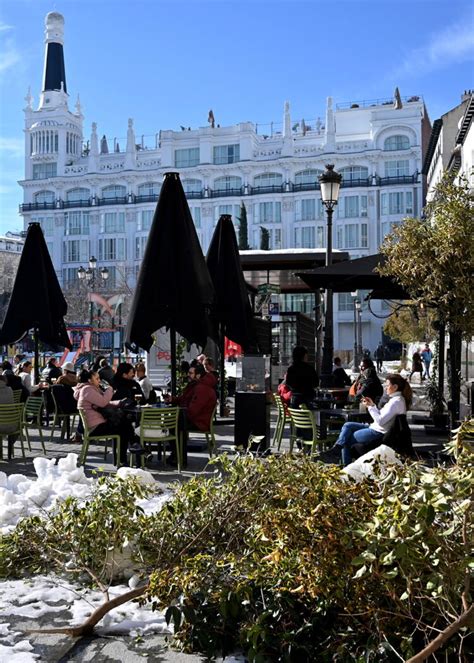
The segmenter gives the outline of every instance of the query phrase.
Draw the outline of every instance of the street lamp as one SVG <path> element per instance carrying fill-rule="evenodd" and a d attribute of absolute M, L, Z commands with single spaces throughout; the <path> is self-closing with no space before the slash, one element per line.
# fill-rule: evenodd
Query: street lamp
<path fill-rule="evenodd" d="M 357 353 L 359 362 L 362 360 L 363 356 L 362 333 L 362 323 L 361 316 L 362 304 L 361 300 L 357 298 L 355 301 L 355 308 L 357 315 L 358 339 L 358 344 Z"/>
<path fill-rule="evenodd" d="M 77 272 L 78 279 L 86 282 L 91 295 L 93 294 L 96 282 L 97 264 L 97 260 L 93 255 L 89 259 L 89 267 L 86 269 L 81 265 Z M 90 298 L 89 315 L 90 331 L 91 335 L 90 342 L 90 365 L 92 365 L 93 359 L 93 305 L 92 295 Z M 100 277 L 105 283 L 109 277 L 109 271 L 107 267 L 101 267 L 99 271 Z"/>
<path fill-rule="evenodd" d="M 326 209 L 327 217 L 327 234 L 326 257 L 326 266 L 332 265 L 332 220 L 334 208 L 338 203 L 339 193 L 342 179 L 342 175 L 336 172 L 333 164 L 328 164 L 324 173 L 319 176 L 322 202 Z M 322 362 L 321 379 L 320 383 L 322 387 L 329 387 L 332 383 L 332 368 L 334 347 L 333 332 L 333 294 L 331 289 L 326 289 L 325 323 L 324 332 L 324 342 Z"/>

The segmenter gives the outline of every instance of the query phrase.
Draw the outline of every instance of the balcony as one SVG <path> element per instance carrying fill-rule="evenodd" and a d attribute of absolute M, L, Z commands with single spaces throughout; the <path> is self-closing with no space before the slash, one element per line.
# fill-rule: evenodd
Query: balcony
<path fill-rule="evenodd" d="M 280 185 L 257 186 L 249 187 L 251 195 L 255 195 L 271 193 L 281 193 L 285 192 L 285 183 Z"/>
<path fill-rule="evenodd" d="M 133 202 L 138 203 L 142 203 L 157 202 L 159 195 L 160 194 L 141 194 L 143 195 L 139 195 L 133 196 Z"/>
<path fill-rule="evenodd" d="M 102 206 L 111 205 L 122 204 L 126 204 L 128 200 L 128 196 L 120 196 L 118 197 L 102 198 L 98 198 L 97 201 L 97 205 Z"/>
<path fill-rule="evenodd" d="M 341 187 L 345 188 L 356 187 L 366 187 L 370 186 L 371 180 L 371 178 L 349 179 L 345 179 L 343 178 L 341 183 Z"/>
<path fill-rule="evenodd" d="M 56 202 L 40 202 L 28 203 L 20 204 L 19 208 L 21 212 L 36 211 L 45 210 L 52 210 L 57 208 Z"/>
<path fill-rule="evenodd" d="M 411 175 L 402 175 L 390 177 L 381 177 L 377 176 L 376 180 L 378 186 L 394 185 L 407 184 L 413 184 L 417 183 L 418 179 L 418 173 Z"/>
<path fill-rule="evenodd" d="M 215 198 L 235 196 L 239 196 L 243 195 L 243 187 L 236 188 L 230 188 L 214 190 L 210 190 L 210 197 Z M 190 194 L 186 194 L 187 196 Z"/>
<path fill-rule="evenodd" d="M 60 207 L 65 209 L 76 208 L 86 207 L 90 207 L 92 203 L 90 198 L 86 199 L 73 201 L 59 201 L 60 203 Z"/>

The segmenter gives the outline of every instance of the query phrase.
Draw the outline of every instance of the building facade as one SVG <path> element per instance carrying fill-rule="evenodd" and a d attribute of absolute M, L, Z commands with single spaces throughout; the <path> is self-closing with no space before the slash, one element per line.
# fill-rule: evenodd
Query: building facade
<path fill-rule="evenodd" d="M 110 286 L 119 288 L 124 282 L 133 287 L 140 265 L 164 172 L 179 171 L 203 250 L 207 250 L 216 222 L 222 213 L 231 214 L 237 227 L 242 202 L 247 208 L 249 246 L 260 249 L 261 226 L 268 229 L 271 249 L 324 247 L 326 242 L 326 218 L 320 198 L 318 176 L 329 162 L 343 175 L 341 195 L 334 219 L 333 248 L 347 250 L 353 258 L 376 253 L 384 236 L 407 215 L 418 215 L 424 203 L 421 170 L 429 119 L 422 99 L 416 96 L 403 99 L 397 93 L 394 99 L 338 104 L 328 97 L 325 118 L 309 122 L 292 120 L 289 102 L 285 103 L 282 123 L 261 127 L 249 121 L 221 128 L 209 112 L 209 126 L 197 129 L 161 130 L 152 136 L 137 136 L 132 119 L 128 120 L 126 140 L 108 139 L 93 121 L 90 133 L 86 134 L 79 100 L 70 111 L 63 54 L 64 18 L 54 11 L 46 16 L 45 74 L 38 107 L 34 109 L 30 92 L 25 99 L 25 179 L 21 182 L 25 198 L 20 208 L 26 225 L 31 221 L 40 221 L 59 279 L 66 288 L 76 283 L 78 269 L 92 254 L 110 270 Z M 349 293 L 335 298 L 335 349 L 353 347 L 353 302 Z M 380 338 L 381 321 L 366 311 L 363 315 L 364 346 L 374 349 Z M 286 307 L 305 308 L 300 298 L 287 298 Z M 376 302 L 373 309 L 381 314 L 384 304 Z"/>

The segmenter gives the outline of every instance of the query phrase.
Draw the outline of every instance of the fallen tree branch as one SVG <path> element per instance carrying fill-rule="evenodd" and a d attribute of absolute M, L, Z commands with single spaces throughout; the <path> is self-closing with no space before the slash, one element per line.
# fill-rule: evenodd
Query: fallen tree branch
<path fill-rule="evenodd" d="M 69 627 L 50 629 L 39 629 L 26 631 L 26 633 L 45 633 L 49 634 L 60 633 L 66 634 L 72 637 L 80 637 L 91 634 L 94 628 L 105 615 L 113 609 L 127 602 L 135 599 L 143 595 L 147 592 L 149 585 L 147 584 L 136 588 L 118 596 L 111 600 L 105 602 L 98 607 L 83 624 L 77 627 Z"/>
<path fill-rule="evenodd" d="M 470 623 L 474 615 L 474 605 L 471 605 L 467 611 L 462 614 L 459 618 L 445 629 L 420 652 L 406 661 L 406 663 L 423 663 L 429 656 L 435 652 L 446 642 L 462 628 Z"/>

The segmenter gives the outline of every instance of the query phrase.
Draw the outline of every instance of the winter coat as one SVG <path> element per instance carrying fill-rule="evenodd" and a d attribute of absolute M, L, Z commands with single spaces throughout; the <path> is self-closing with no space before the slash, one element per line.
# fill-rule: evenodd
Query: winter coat
<path fill-rule="evenodd" d="M 57 384 L 71 387 L 75 387 L 78 383 L 78 381 L 77 376 L 73 373 L 68 371 L 59 377 L 57 381 Z"/>
<path fill-rule="evenodd" d="M 118 402 L 112 401 L 113 392 L 112 387 L 108 387 L 104 393 L 100 388 L 87 383 L 79 383 L 74 390 L 74 396 L 78 403 L 78 409 L 83 409 L 87 424 L 90 430 L 107 421 L 95 408 L 99 407 L 101 408 L 109 405 L 118 405 Z"/>
<path fill-rule="evenodd" d="M 146 400 L 139 384 L 135 379 L 118 378 L 116 374 L 112 383 L 114 400 L 119 401 L 126 398 L 127 399 L 135 400 L 135 395 L 140 395 L 142 398 L 141 404 L 145 404 Z"/>
<path fill-rule="evenodd" d="M 362 371 L 358 379 L 356 393 L 358 397 L 370 397 L 376 404 L 383 393 L 383 387 L 377 375 L 375 367 L 369 367 Z"/>
<path fill-rule="evenodd" d="M 306 362 L 302 361 L 300 362 L 295 362 L 289 366 L 285 378 L 285 383 L 291 389 L 293 396 L 297 394 L 300 398 L 301 402 L 309 402 L 313 400 L 315 394 L 314 390 L 318 384 L 318 380 L 316 372 L 313 366 Z"/>
<path fill-rule="evenodd" d="M 208 431 L 210 427 L 211 418 L 217 402 L 216 386 L 217 380 L 215 376 L 211 373 L 206 373 L 205 375 L 189 384 L 184 390 L 182 395 L 172 400 L 173 403 L 185 408 L 188 421 L 197 429 L 203 431 Z"/>

